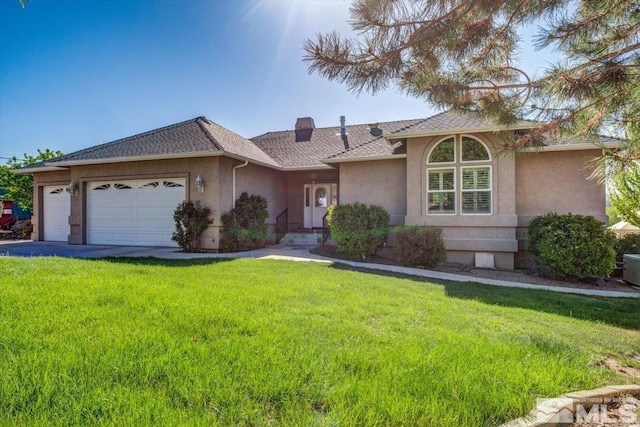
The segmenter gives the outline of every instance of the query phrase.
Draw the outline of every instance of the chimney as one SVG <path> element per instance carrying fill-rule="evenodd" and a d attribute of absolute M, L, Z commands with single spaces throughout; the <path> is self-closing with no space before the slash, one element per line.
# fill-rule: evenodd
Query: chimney
<path fill-rule="evenodd" d="M 310 141 L 313 131 L 315 128 L 314 120 L 310 117 L 304 117 L 300 118 L 297 118 L 295 128 L 295 138 L 296 142 Z"/>

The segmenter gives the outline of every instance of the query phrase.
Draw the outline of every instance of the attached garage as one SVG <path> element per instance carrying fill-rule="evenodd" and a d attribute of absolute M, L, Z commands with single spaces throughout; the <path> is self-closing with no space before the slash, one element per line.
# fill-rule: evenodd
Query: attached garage
<path fill-rule="evenodd" d="M 69 220 L 71 206 L 70 193 L 67 186 L 59 185 L 57 186 L 47 186 L 43 187 L 43 203 L 44 207 L 43 212 L 43 236 L 45 241 L 54 241 L 67 242 L 70 231 Z"/>
<path fill-rule="evenodd" d="M 171 238 L 175 228 L 173 213 L 178 205 L 186 199 L 185 178 L 162 178 L 159 179 L 103 181 L 91 182 L 87 185 L 86 209 L 87 215 L 87 244 L 94 244 L 150 246 L 178 246 Z"/>

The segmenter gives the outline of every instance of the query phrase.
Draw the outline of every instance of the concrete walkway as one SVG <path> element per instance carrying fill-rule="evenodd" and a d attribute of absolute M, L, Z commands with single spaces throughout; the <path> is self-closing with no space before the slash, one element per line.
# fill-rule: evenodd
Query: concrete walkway
<path fill-rule="evenodd" d="M 566 293 L 606 297 L 617 297 L 640 298 L 640 292 L 625 292 L 550 286 L 506 281 L 399 266 L 329 259 L 309 252 L 310 247 L 278 245 L 252 251 L 227 254 L 205 253 L 188 253 L 180 252 L 177 248 L 88 245 L 70 245 L 66 243 L 56 242 L 9 241 L 0 241 L 0 256 L 15 256 L 20 257 L 43 256 L 53 256 L 91 259 L 109 257 L 151 257 L 165 259 L 185 259 L 218 258 L 227 259 L 238 258 L 277 259 L 308 262 L 341 263 L 354 267 L 409 275 L 433 279 L 486 284 L 496 286 L 543 290 Z"/>

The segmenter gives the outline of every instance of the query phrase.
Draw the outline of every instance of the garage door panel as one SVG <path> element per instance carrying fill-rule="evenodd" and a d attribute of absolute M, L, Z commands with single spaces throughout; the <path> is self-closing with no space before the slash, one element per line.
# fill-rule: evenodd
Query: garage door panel
<path fill-rule="evenodd" d="M 71 201 L 69 192 L 65 186 L 45 186 L 43 189 L 43 239 L 46 241 L 61 241 L 66 242 L 70 233 L 69 221 Z"/>
<path fill-rule="evenodd" d="M 171 239 L 175 226 L 173 219 L 173 213 L 175 209 L 185 198 L 185 187 L 183 178 L 175 178 L 160 180 L 139 180 L 99 182 L 90 183 L 87 201 L 87 241 L 91 244 L 111 244 L 153 246 L 178 246 Z"/>

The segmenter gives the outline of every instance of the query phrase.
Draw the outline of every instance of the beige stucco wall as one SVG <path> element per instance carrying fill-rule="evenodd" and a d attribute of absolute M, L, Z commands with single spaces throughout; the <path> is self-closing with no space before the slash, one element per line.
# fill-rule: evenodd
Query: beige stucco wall
<path fill-rule="evenodd" d="M 269 230 L 272 234 L 275 230 L 276 216 L 286 208 L 287 198 L 287 182 L 285 173 L 278 171 L 250 164 L 245 167 L 236 168 L 236 199 L 245 191 L 251 195 L 260 195 L 266 198 L 268 205 L 269 216 L 266 222 L 269 226 Z M 220 201 L 223 212 L 232 209 L 233 197 L 227 193 L 232 190 L 232 186 L 230 182 L 226 183 L 222 180 L 220 181 L 221 193 L 229 197 L 222 197 Z M 225 158 L 221 158 L 221 170 L 225 170 L 224 174 L 226 177 L 231 170 L 231 181 L 233 167 L 245 163 L 236 160 Z"/>
<path fill-rule="evenodd" d="M 407 198 L 406 159 L 384 160 L 365 162 L 340 163 L 339 169 L 340 175 L 340 204 L 359 202 L 381 206 L 389 212 L 391 225 L 404 224 L 406 214 Z"/>
<path fill-rule="evenodd" d="M 516 161 L 516 212 L 518 216 L 518 227 L 517 234 L 520 251 L 526 250 L 527 234 L 527 226 L 534 217 L 551 212 L 562 214 L 569 213 L 594 216 L 606 224 L 608 222 L 605 207 L 606 199 L 605 186 L 589 178 L 591 171 L 588 162 L 601 154 L 601 150 L 578 150 L 574 151 L 546 152 L 533 152 L 520 155 Z M 520 254 L 518 259 L 525 259 L 524 254 Z"/>
<path fill-rule="evenodd" d="M 466 215 L 461 213 L 459 196 L 457 196 L 458 208 L 455 215 L 427 215 L 426 201 L 427 193 L 426 184 L 427 156 L 433 146 L 452 135 L 407 139 L 407 160 L 406 189 L 407 211 L 405 224 L 426 225 L 442 228 L 449 261 L 473 265 L 475 261 L 475 252 L 493 252 L 496 266 L 503 268 L 514 268 L 514 255 L 517 251 L 516 229 L 517 223 L 515 204 L 516 193 L 515 182 L 516 163 L 514 156 L 497 154 L 504 141 L 504 134 L 488 133 L 468 134 L 481 141 L 492 151 L 492 213 L 488 215 Z M 458 158 L 456 164 L 456 189 L 460 189 L 460 166 L 463 165 Z M 473 166 L 473 163 L 467 163 L 463 166 Z"/>
<path fill-rule="evenodd" d="M 79 195 L 71 198 L 70 232 L 69 244 L 86 244 L 86 215 L 85 211 L 87 182 L 119 179 L 123 180 L 172 177 L 185 178 L 187 199 L 197 201 L 210 208 L 212 223 L 201 238 L 201 248 L 218 248 L 221 214 L 232 208 L 232 167 L 243 162 L 221 157 L 192 158 L 73 166 L 68 171 L 34 173 L 34 241 L 42 238 L 41 214 L 42 187 L 46 185 L 65 184 L 75 180 L 79 187 Z M 254 194 L 262 194 L 271 202 L 270 215 L 278 209 L 282 203 L 283 196 L 279 195 L 284 185 L 284 177 L 282 173 L 258 166 L 250 165 L 237 171 L 237 197 L 244 191 Z M 205 191 L 201 194 L 197 192 L 193 181 L 199 174 L 205 184 Z"/>

